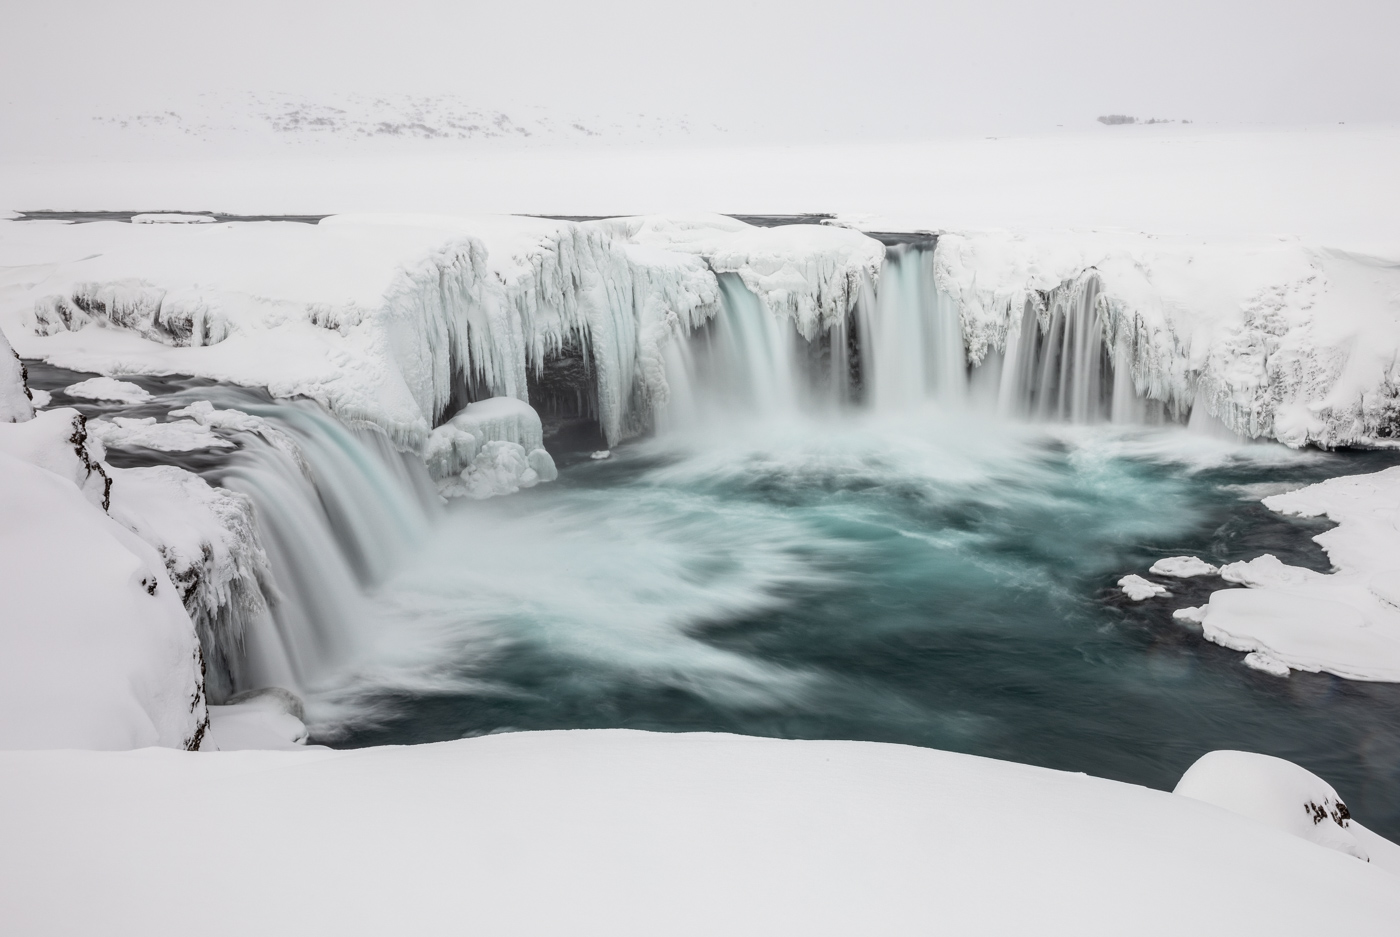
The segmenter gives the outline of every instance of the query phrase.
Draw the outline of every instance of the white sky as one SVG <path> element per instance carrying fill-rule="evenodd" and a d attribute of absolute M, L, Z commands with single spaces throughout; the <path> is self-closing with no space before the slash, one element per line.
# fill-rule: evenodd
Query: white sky
<path fill-rule="evenodd" d="M 771 139 L 916 138 L 951 133 L 1013 132 L 1082 125 L 1109 112 L 1230 124 L 1400 121 L 1400 78 L 1396 74 L 1400 3 L 1393 0 L 1179 0 L 1172 2 L 949 0 L 922 3 L 897 0 L 667 3 L 613 0 L 596 3 L 526 2 L 206 0 L 0 0 L 6 41 L 0 60 L 0 117 L 41 113 L 85 120 L 98 110 L 156 108 L 174 92 L 235 91 L 454 93 L 481 105 L 541 104 L 578 111 L 685 114 Z"/>

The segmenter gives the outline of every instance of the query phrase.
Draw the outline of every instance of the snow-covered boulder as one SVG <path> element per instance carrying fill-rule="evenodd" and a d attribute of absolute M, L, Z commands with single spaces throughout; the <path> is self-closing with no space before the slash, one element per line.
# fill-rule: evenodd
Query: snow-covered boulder
<path fill-rule="evenodd" d="M 1238 751 L 1220 750 L 1205 754 L 1187 770 L 1174 789 L 1174 793 L 1206 802 L 1259 821 L 1314 843 L 1370 862 L 1369 852 L 1356 836 L 1357 826 L 1344 802 L 1326 781 L 1292 762 L 1268 755 Z M 1389 851 L 1400 852 L 1400 847 L 1387 843 Z"/>
<path fill-rule="evenodd" d="M 0 452 L 4 452 L 55 474 L 73 484 L 93 504 L 106 511 L 109 503 L 110 480 L 101 462 L 104 454 L 99 443 L 89 438 L 84 416 L 70 407 L 38 412 L 33 419 L 13 424 L 0 424 Z"/>
<path fill-rule="evenodd" d="M 96 506 L 64 463 L 55 472 L 14 455 L 0 447 L 0 589 L 5 608 L 0 618 L 0 748 L 79 748 L 198 747 L 207 721 L 199 643 L 159 553 Z M 0 440 L 44 421 L 45 413 L 36 420 L 12 426 L 0 425 Z"/>
<path fill-rule="evenodd" d="M 32 396 L 27 385 L 27 377 L 23 364 L 5 337 L 3 331 L 0 331 L 0 422 L 10 423 L 27 421 L 34 416 L 34 406 Z"/>
<path fill-rule="evenodd" d="M 1148 569 L 1151 573 L 1179 578 L 1189 578 L 1208 575 L 1214 575 L 1219 572 L 1219 568 L 1197 557 L 1191 556 L 1176 556 L 1159 559 Z"/>
<path fill-rule="evenodd" d="M 152 399 L 152 394 L 133 382 L 124 381 L 108 377 L 97 377 L 78 382 L 65 388 L 64 393 L 71 397 L 86 399 L 132 404 L 144 403 Z"/>
<path fill-rule="evenodd" d="M 1161 585 L 1134 574 L 1129 574 L 1119 579 L 1118 584 L 1124 594 L 1134 601 L 1140 601 L 1169 594 L 1169 590 Z"/>

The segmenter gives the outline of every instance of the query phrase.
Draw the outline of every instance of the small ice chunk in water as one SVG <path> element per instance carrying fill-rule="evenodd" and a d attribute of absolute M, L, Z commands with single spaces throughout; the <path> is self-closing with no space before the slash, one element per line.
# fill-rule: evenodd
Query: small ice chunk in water
<path fill-rule="evenodd" d="M 1288 677 L 1291 671 L 1287 664 L 1262 652 L 1256 651 L 1246 655 L 1242 662 L 1248 667 L 1280 677 Z"/>
<path fill-rule="evenodd" d="M 51 392 L 40 389 L 31 389 L 31 394 L 33 406 L 37 409 L 41 409 L 49 406 L 51 402 Z"/>
<path fill-rule="evenodd" d="M 1196 557 L 1190 556 L 1175 556 L 1161 559 L 1155 562 L 1149 569 L 1150 573 L 1178 578 L 1188 578 L 1198 576 L 1218 574 L 1219 568 Z"/>
<path fill-rule="evenodd" d="M 591 453 L 590 458 L 593 460 L 604 460 L 610 458 L 611 454 L 610 450 L 599 450 Z"/>
<path fill-rule="evenodd" d="M 1129 574 L 1118 580 L 1118 584 L 1129 598 L 1135 601 L 1142 601 L 1152 597 L 1170 594 L 1165 587 L 1147 580 L 1134 574 Z"/>
<path fill-rule="evenodd" d="M 106 377 L 97 377 L 68 386 L 64 391 L 68 396 L 78 398 L 121 402 L 134 404 L 149 401 L 153 396 L 137 384 Z"/>

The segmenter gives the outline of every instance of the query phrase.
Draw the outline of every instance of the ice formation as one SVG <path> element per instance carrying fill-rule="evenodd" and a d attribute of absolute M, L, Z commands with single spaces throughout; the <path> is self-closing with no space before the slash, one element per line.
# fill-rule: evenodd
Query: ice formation
<path fill-rule="evenodd" d="M 1 331 L 0 333 L 0 421 L 10 423 L 27 421 L 34 416 L 35 406 L 32 394 L 27 385 L 24 366 Z"/>
<path fill-rule="evenodd" d="M 100 419 L 89 420 L 87 425 L 88 433 L 108 448 L 146 448 L 170 452 L 188 451 L 215 448 L 231 448 L 235 445 L 195 421 L 183 420 L 157 422 L 154 417 L 140 418 L 114 417 L 110 420 Z"/>
<path fill-rule="evenodd" d="M 1277 512 L 1308 517 L 1325 515 L 1340 525 L 1315 537 L 1336 566 L 1327 574 L 1288 565 L 1269 554 L 1220 568 L 1223 579 L 1248 587 L 1214 592 L 1204 607 L 1176 610 L 1176 618 L 1200 623 L 1208 640 L 1251 655 L 1250 666 L 1283 676 L 1288 668 L 1312 672 L 1323 671 L 1354 679 L 1400 682 L 1400 615 L 1397 562 L 1400 552 L 1400 467 L 1373 474 L 1341 477 L 1264 499 L 1264 505 Z"/>
<path fill-rule="evenodd" d="M 68 407 L 38 412 L 31 420 L 12 424 L 0 424 L 5 430 L 0 436 L 0 450 L 65 479 L 77 488 L 89 502 L 105 511 L 109 505 L 111 480 L 101 461 L 104 455 L 99 443 L 88 437 L 85 418 L 76 410 Z"/>
<path fill-rule="evenodd" d="M 1205 561 L 1193 556 L 1175 556 L 1160 559 L 1153 563 L 1149 570 L 1153 574 L 1169 576 L 1177 578 L 1188 578 L 1215 574 L 1219 573 L 1219 568 Z"/>
<path fill-rule="evenodd" d="M 1166 588 L 1134 574 L 1129 574 L 1119 579 L 1118 584 L 1123 592 L 1133 601 L 1141 601 L 1155 597 L 1170 594 Z"/>
<path fill-rule="evenodd" d="M 506 494 L 556 479 L 558 474 L 552 458 L 543 447 L 543 431 L 540 417 L 529 404 L 511 397 L 495 397 L 470 404 L 431 433 L 424 452 L 429 473 L 439 482 L 439 490 L 446 496 L 463 496 L 479 499 Z"/>

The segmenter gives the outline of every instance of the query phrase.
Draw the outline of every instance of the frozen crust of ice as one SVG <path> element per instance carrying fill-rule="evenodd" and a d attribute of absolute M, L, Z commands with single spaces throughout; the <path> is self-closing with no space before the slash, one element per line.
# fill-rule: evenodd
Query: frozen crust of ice
<path fill-rule="evenodd" d="M 214 223 L 218 220 L 210 215 L 169 212 L 161 212 L 157 213 L 144 213 L 133 215 L 129 221 L 133 224 L 203 224 Z"/>
<path fill-rule="evenodd" d="M 1177 616 L 1201 622 L 1206 638 L 1236 650 L 1255 654 L 1280 666 L 1311 672 L 1324 671 L 1352 679 L 1400 682 L 1400 608 L 1394 604 L 1395 557 L 1400 556 L 1400 467 L 1377 473 L 1336 478 L 1263 500 L 1267 508 L 1282 513 L 1311 517 L 1324 514 L 1339 525 L 1315 537 L 1336 566 L 1327 574 L 1285 564 L 1269 553 L 1246 562 L 1228 564 L 1219 570 L 1223 579 L 1249 587 L 1214 592 L 1207 605 L 1189 612 L 1180 609 Z"/>
<path fill-rule="evenodd" d="M 1184 578 L 1218 574 L 1219 568 L 1196 557 L 1190 556 L 1177 556 L 1159 559 L 1148 570 L 1153 574 Z"/>
<path fill-rule="evenodd" d="M 1126 595 L 1134 601 L 1142 601 L 1154 597 L 1171 594 L 1166 588 L 1134 574 L 1129 574 L 1119 579 L 1118 584 Z"/>
<path fill-rule="evenodd" d="M 785 740 L 613 730 L 512 733 L 426 745 L 339 751 L 200 753 L 0 752 L 7 796 L 25 808 L 9 812 L 0 851 L 5 876 L 7 924 L 18 933 L 101 933 L 112 929 L 111 903 L 72 900 L 73 895 L 119 895 L 122 928 L 149 935 L 183 933 L 200 908 L 220 908 L 199 926 L 212 937 L 261 933 L 415 934 L 458 933 L 541 935 L 601 931 L 621 935 L 915 935 L 937 930 L 1003 937 L 1048 933 L 1151 936 L 1389 934 L 1400 914 L 1400 885 L 1375 859 L 1370 864 L 1198 799 L 1096 778 L 922 748 L 863 742 Z M 132 818 L 140 819 L 141 862 L 132 861 Z M 297 875 L 267 856 L 296 854 Z"/>

